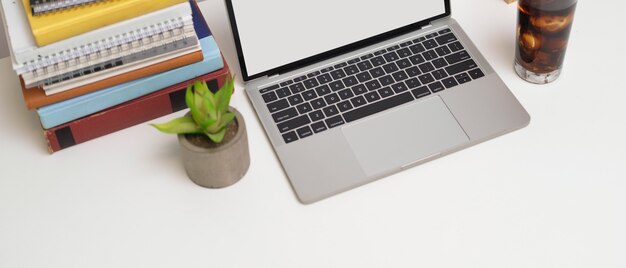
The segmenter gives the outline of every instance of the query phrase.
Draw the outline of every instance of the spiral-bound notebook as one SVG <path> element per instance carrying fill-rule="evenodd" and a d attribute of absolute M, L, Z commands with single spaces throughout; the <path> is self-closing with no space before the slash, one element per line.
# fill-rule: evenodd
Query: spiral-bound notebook
<path fill-rule="evenodd" d="M 48 89 L 58 88 L 62 85 L 70 81 L 74 82 L 84 80 L 111 69 L 115 69 L 121 66 L 130 66 L 151 59 L 162 58 L 172 53 L 198 47 L 191 16 L 191 15 L 185 17 L 153 25 L 149 27 L 138 29 L 119 35 L 99 40 L 95 42 L 54 55 L 44 60 L 39 65 L 31 65 L 31 69 L 22 75 L 26 88 L 41 87 Z"/>
<path fill-rule="evenodd" d="M 106 1 L 108 0 L 30 0 L 31 11 L 33 15 L 40 15 L 46 13 L 75 7 L 85 5 L 91 4 L 97 2 Z"/>
<path fill-rule="evenodd" d="M 13 68 L 17 74 L 24 74 L 48 66 L 62 62 L 69 55 L 86 48 L 93 47 L 95 43 L 107 43 L 102 39 L 114 38 L 118 36 L 128 35 L 137 30 L 154 27 L 154 25 L 165 24 L 172 21 L 179 21 L 186 17 L 191 15 L 192 11 L 189 3 L 183 3 L 108 26 L 42 47 L 38 47 L 30 31 L 30 27 L 23 9 L 22 1 L 4 0 L 0 0 L 2 4 L 2 10 L 4 14 L 5 25 L 9 42 L 13 64 Z"/>

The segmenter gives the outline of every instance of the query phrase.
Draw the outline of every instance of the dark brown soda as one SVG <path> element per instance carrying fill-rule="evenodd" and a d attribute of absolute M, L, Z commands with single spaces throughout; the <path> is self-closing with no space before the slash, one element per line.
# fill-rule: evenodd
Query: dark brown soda
<path fill-rule="evenodd" d="M 550 73 L 560 68 L 563 63 L 569 37 L 571 30 L 577 0 L 518 0 L 518 17 L 517 40 L 516 52 L 517 62 L 528 70 L 537 73 Z"/>

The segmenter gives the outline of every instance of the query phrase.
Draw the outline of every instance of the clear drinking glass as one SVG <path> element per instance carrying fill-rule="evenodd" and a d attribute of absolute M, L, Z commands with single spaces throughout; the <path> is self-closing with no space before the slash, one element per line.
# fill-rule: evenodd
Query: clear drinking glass
<path fill-rule="evenodd" d="M 549 83 L 557 79 L 560 75 L 575 12 L 577 0 L 518 0 L 518 16 L 516 58 L 514 66 L 517 73 L 522 79 L 532 83 L 542 84 Z"/>

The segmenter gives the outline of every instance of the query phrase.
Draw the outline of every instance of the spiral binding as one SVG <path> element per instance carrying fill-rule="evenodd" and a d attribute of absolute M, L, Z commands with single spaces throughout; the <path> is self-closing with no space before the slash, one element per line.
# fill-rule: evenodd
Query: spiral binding
<path fill-rule="evenodd" d="M 28 87 L 38 87 L 51 85 L 97 72 L 184 48 L 196 45 L 198 41 L 193 30 L 193 26 L 184 19 L 177 19 L 134 30 L 118 35 L 49 55 L 30 62 L 26 65 L 28 72 L 23 75 L 24 81 Z M 127 55 L 119 55 L 129 51 L 141 48 L 141 51 L 131 53 Z"/>
<path fill-rule="evenodd" d="M 84 5 L 92 4 L 98 2 L 107 1 L 105 0 L 31 0 L 30 3 L 32 12 L 34 16 L 35 16 L 63 9 L 66 9 Z"/>

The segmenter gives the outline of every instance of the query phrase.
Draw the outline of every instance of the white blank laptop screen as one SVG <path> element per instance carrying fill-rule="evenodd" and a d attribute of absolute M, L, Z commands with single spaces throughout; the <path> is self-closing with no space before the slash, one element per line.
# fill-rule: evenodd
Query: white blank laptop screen
<path fill-rule="evenodd" d="M 388 0 L 380 1 L 356 0 L 232 0 L 233 9 L 238 29 L 243 54 L 245 59 L 248 75 L 251 76 L 349 44 L 445 13 L 445 2 L 441 0 Z"/>

